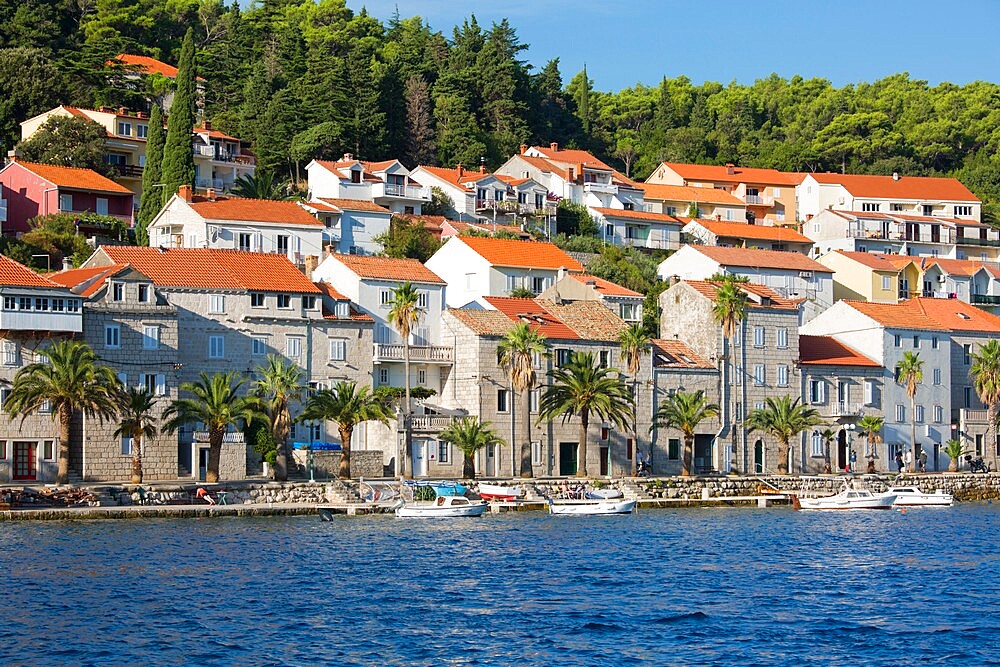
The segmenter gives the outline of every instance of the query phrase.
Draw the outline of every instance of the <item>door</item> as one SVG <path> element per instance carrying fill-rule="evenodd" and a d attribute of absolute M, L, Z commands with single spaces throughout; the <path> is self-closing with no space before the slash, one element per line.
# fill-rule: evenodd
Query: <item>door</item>
<path fill-rule="evenodd" d="M 608 476 L 610 467 L 610 448 L 607 446 L 602 446 L 599 448 L 600 452 L 600 470 L 599 474 L 602 476 Z"/>
<path fill-rule="evenodd" d="M 488 445 L 485 449 L 485 476 L 490 477 L 496 477 L 496 455 L 497 445 Z"/>
<path fill-rule="evenodd" d="M 713 435 L 696 434 L 694 442 L 694 466 L 696 471 L 701 472 L 709 472 L 713 469 L 712 446 Z"/>
<path fill-rule="evenodd" d="M 935 443 L 933 447 L 933 471 L 937 473 L 940 469 L 939 465 L 940 453 L 940 443 Z"/>
<path fill-rule="evenodd" d="M 560 476 L 571 476 L 577 474 L 577 452 L 578 442 L 561 442 L 559 445 L 559 472 Z"/>
<path fill-rule="evenodd" d="M 17 480 L 34 481 L 37 477 L 36 456 L 37 442 L 15 441 L 13 445 L 13 479 Z"/>
<path fill-rule="evenodd" d="M 427 442 L 422 440 L 413 440 L 412 445 L 412 472 L 415 477 L 425 477 L 427 474 L 427 458 L 426 454 L 427 446 Z"/>
<path fill-rule="evenodd" d="M 206 481 L 209 454 L 209 448 L 203 447 L 198 449 L 198 481 Z"/>
<path fill-rule="evenodd" d="M 847 436 L 847 432 L 843 429 L 838 432 L 837 457 L 836 465 L 838 469 L 846 471 L 849 461 L 849 456 Z"/>
<path fill-rule="evenodd" d="M 758 439 L 754 445 L 754 469 L 756 474 L 762 474 L 764 471 L 764 452 L 762 440 Z"/>

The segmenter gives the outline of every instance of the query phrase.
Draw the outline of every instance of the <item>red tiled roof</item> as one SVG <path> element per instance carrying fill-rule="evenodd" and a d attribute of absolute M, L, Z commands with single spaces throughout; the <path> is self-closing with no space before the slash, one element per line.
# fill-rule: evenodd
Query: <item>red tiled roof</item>
<path fill-rule="evenodd" d="M 348 297 L 345 296 L 334 288 L 332 284 L 325 282 L 315 282 L 316 287 L 325 295 L 337 301 L 349 301 Z"/>
<path fill-rule="evenodd" d="M 800 360 L 803 365 L 825 365 L 848 366 L 879 367 L 878 363 L 829 336 L 799 335 L 799 342 Z"/>
<path fill-rule="evenodd" d="M 553 244 L 548 242 L 490 238 L 486 237 L 460 236 L 455 238 L 464 243 L 494 266 L 526 268 L 558 269 L 565 268 L 570 271 L 584 271 L 583 266 L 565 252 Z M 454 239 L 448 243 L 455 243 Z"/>
<path fill-rule="evenodd" d="M 106 277 L 115 274 L 128 266 L 123 264 L 113 264 L 111 265 L 71 269 L 48 275 L 52 281 L 72 289 L 84 284 L 88 284 L 79 294 L 86 297 L 94 295 L 104 284 Z"/>
<path fill-rule="evenodd" d="M 875 253 L 851 251 L 836 250 L 832 252 L 853 260 L 867 267 L 877 271 L 885 271 L 898 272 L 901 268 L 893 258 L 898 256 L 886 255 L 879 253 Z"/>
<path fill-rule="evenodd" d="M 764 268 L 803 271 L 813 271 L 823 273 L 832 273 L 832 270 L 798 252 L 769 250 L 752 248 L 740 248 L 698 245 L 687 246 L 725 266 Z"/>
<path fill-rule="evenodd" d="M 370 201 L 364 200 L 333 198 L 320 198 L 321 201 L 333 206 L 342 211 L 355 211 L 374 212 L 391 214 L 390 210 Z"/>
<path fill-rule="evenodd" d="M 317 219 L 295 202 L 268 200 L 231 198 L 219 198 L 214 201 L 196 201 L 189 204 L 193 210 L 205 219 L 216 220 L 247 221 L 292 225 L 323 226 L 322 222 Z"/>
<path fill-rule="evenodd" d="M 349 299 L 334 288 L 331 284 L 324 282 L 318 282 L 313 284 L 326 296 L 336 301 L 349 301 Z M 362 313 L 355 308 L 353 304 L 349 304 L 349 319 L 356 321 L 375 321 L 372 317 L 366 313 Z M 329 310 L 324 305 L 323 312 L 324 319 L 337 320 L 341 318 Z"/>
<path fill-rule="evenodd" d="M 176 78 L 178 72 L 177 68 L 152 57 L 132 54 L 119 54 L 113 59 L 130 69 L 142 72 L 160 74 L 169 78 Z M 201 77 L 197 77 L 198 80 L 205 81 Z"/>
<path fill-rule="evenodd" d="M 1000 334 L 1000 317 L 957 299 L 946 299 L 918 297 L 905 301 L 903 305 L 910 304 L 920 312 L 950 330 L 987 334 Z"/>
<path fill-rule="evenodd" d="M 797 185 L 801 179 L 792 174 L 771 169 L 746 168 L 737 166 L 732 168 L 732 174 L 729 173 L 729 167 L 718 165 L 706 165 L 664 162 L 663 164 L 671 169 L 686 181 L 741 183 L 789 186 Z"/>
<path fill-rule="evenodd" d="M 351 165 L 358 164 L 362 165 L 362 177 L 364 181 L 373 182 L 381 182 L 381 179 L 365 170 L 365 163 L 359 160 L 350 160 L 333 161 L 321 160 L 315 160 L 315 162 L 342 179 L 350 179 L 349 173 Z"/>
<path fill-rule="evenodd" d="M 442 219 L 442 224 L 446 223 L 456 232 L 460 234 L 465 231 L 473 230 L 490 233 L 497 231 L 503 231 L 511 233 L 525 239 L 530 239 L 531 235 L 523 230 L 518 226 L 512 225 L 484 223 L 472 223 Z"/>
<path fill-rule="evenodd" d="M 652 343 L 654 359 L 654 365 L 658 367 L 715 369 L 713 365 L 699 355 L 684 343 L 678 340 L 658 339 L 652 339 Z"/>
<path fill-rule="evenodd" d="M 382 171 L 391 167 L 399 161 L 397 160 L 386 160 L 384 161 L 376 162 L 364 161 L 360 161 L 366 171 L 373 173 L 378 171 Z"/>
<path fill-rule="evenodd" d="M 0 255 L 0 285 L 5 286 L 22 287 L 53 288 L 63 286 L 47 279 L 27 267 L 4 255 Z"/>
<path fill-rule="evenodd" d="M 691 220 L 688 225 L 695 224 L 699 225 L 718 237 L 722 237 L 743 239 L 764 240 L 782 242 L 813 244 L 812 240 L 795 230 L 788 227 L 756 225 L 734 222 L 725 222 L 698 218 Z"/>
<path fill-rule="evenodd" d="M 547 299 L 534 299 L 537 303 L 575 332 L 580 339 L 595 341 L 619 342 L 622 333 L 628 326 L 623 320 L 598 301 L 573 301 L 560 303 Z"/>
<path fill-rule="evenodd" d="M 484 298 L 487 302 L 508 317 L 512 323 L 527 322 L 533 330 L 538 331 L 553 339 L 579 339 L 577 333 L 558 318 L 549 312 L 540 302 L 533 299 L 489 296 Z"/>
<path fill-rule="evenodd" d="M 503 336 L 515 323 L 527 322 L 533 330 L 543 333 L 547 338 L 561 340 L 617 341 L 627 325 L 609 310 L 596 301 L 580 301 L 558 304 L 550 300 L 503 297 L 485 297 L 486 301 L 497 310 L 472 309 L 448 309 L 451 313 L 478 335 Z"/>
<path fill-rule="evenodd" d="M 532 148 L 538 151 L 548 160 L 571 165 L 581 164 L 587 168 L 608 171 L 614 171 L 614 169 L 588 152 L 587 151 L 572 149 L 559 149 L 553 150 L 552 148 L 543 146 L 533 146 Z"/>
<path fill-rule="evenodd" d="M 151 279 L 155 285 L 166 287 L 184 287 L 198 289 L 224 289 L 317 294 L 321 291 L 283 255 L 226 250 L 173 248 L 168 249 L 122 246 L 103 246 L 102 251 L 115 264 L 128 264 Z"/>
<path fill-rule="evenodd" d="M 807 174 L 820 184 L 839 184 L 855 197 L 862 197 L 886 199 L 901 199 L 963 201 L 979 202 L 980 200 L 957 179 L 953 178 L 909 176 L 903 176 L 896 180 L 891 176 L 824 173 L 811 173 Z"/>
<path fill-rule="evenodd" d="M 10 164 L 16 164 L 22 167 L 58 187 L 90 191 L 132 195 L 131 191 L 119 184 L 90 169 L 34 163 L 18 160 Z"/>
<path fill-rule="evenodd" d="M 194 127 L 192 131 L 195 134 L 202 134 L 214 138 L 232 141 L 236 142 L 240 142 L 240 139 L 226 134 L 214 129 L 206 129 L 203 123 L 202 125 Z"/>
<path fill-rule="evenodd" d="M 516 156 L 532 166 L 543 171 L 548 171 L 556 174 L 565 180 L 568 180 L 568 170 L 556 165 L 544 158 L 537 157 L 521 154 Z"/>
<path fill-rule="evenodd" d="M 669 201 L 708 203 L 738 207 L 745 207 L 745 203 L 723 189 L 659 184 L 639 183 L 639 187 L 645 192 L 645 199 Z"/>
<path fill-rule="evenodd" d="M 773 290 L 765 286 L 753 283 L 737 283 L 738 287 L 749 295 L 748 308 L 762 308 L 797 311 L 800 305 L 799 301 L 785 298 Z M 720 283 L 719 281 L 682 280 L 684 284 L 688 285 L 710 300 L 714 302 Z M 768 299 L 767 305 L 763 303 L 762 299 Z"/>
<path fill-rule="evenodd" d="M 591 208 L 605 217 L 642 221 L 656 223 L 682 225 L 681 221 L 675 217 L 670 215 L 630 210 L 596 207 Z"/>
<path fill-rule="evenodd" d="M 885 327 L 924 330 L 945 331 L 949 328 L 946 327 L 917 307 L 913 300 L 906 301 L 896 304 L 891 304 L 846 300 L 843 301 L 859 312 L 867 316 Z"/>
<path fill-rule="evenodd" d="M 923 258 L 925 265 L 925 269 L 937 264 L 942 271 L 950 275 L 970 277 L 983 268 L 993 276 L 1000 278 L 1000 268 L 994 263 L 990 263 L 977 260 L 936 258 Z"/>
<path fill-rule="evenodd" d="M 446 311 L 454 316 L 477 335 L 501 337 L 513 326 L 513 321 L 502 312 L 497 310 L 487 310 L 476 308 L 459 308 Z"/>
<path fill-rule="evenodd" d="M 360 277 L 396 281 L 407 281 L 432 284 L 446 284 L 443 280 L 420 262 L 414 259 L 401 259 L 368 255 L 332 254 L 331 256 L 339 261 Z"/>
<path fill-rule="evenodd" d="M 420 168 L 439 179 L 465 189 L 470 184 L 493 175 L 489 173 L 481 173 L 478 171 L 464 170 L 462 176 L 459 176 L 457 168 L 434 167 L 421 165 Z"/>
<path fill-rule="evenodd" d="M 581 283 L 586 284 L 589 282 L 594 282 L 593 288 L 598 292 L 610 296 L 644 297 L 641 293 L 633 291 L 610 281 L 589 274 L 573 273 L 568 276 Z"/>

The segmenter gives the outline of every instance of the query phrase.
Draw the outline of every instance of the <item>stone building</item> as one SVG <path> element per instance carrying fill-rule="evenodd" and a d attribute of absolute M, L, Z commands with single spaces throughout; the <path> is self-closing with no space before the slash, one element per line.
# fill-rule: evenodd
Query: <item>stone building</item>
<path fill-rule="evenodd" d="M 598 301 L 628 323 L 642 322 L 642 307 L 645 295 L 599 277 L 583 273 L 566 273 L 550 287 L 539 294 L 540 298 L 553 300 L 557 302 L 562 300 L 579 301 Z"/>

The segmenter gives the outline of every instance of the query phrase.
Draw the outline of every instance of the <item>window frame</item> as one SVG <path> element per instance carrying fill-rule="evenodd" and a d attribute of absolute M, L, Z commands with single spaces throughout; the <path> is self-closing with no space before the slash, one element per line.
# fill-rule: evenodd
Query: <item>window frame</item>
<path fill-rule="evenodd" d="M 121 326 L 118 324 L 105 324 L 104 349 L 121 349 Z"/>
<path fill-rule="evenodd" d="M 224 334 L 212 334 L 207 337 L 208 347 L 208 359 L 225 359 L 225 338 Z"/>

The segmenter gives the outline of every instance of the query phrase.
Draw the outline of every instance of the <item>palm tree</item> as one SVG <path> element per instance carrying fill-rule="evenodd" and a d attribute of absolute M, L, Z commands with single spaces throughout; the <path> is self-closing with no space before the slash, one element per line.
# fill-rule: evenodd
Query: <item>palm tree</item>
<path fill-rule="evenodd" d="M 857 425 L 858 429 L 865 435 L 867 446 L 867 457 L 868 461 L 867 472 L 871 473 L 875 473 L 875 446 L 881 442 L 881 432 L 884 426 L 884 418 L 876 415 L 864 415 L 858 420 Z"/>
<path fill-rule="evenodd" d="M 672 394 L 660 404 L 654 417 L 654 426 L 662 428 L 676 428 L 682 432 L 684 440 L 684 447 L 682 459 L 682 475 L 687 476 L 692 474 L 695 432 L 701 422 L 718 416 L 721 408 L 716 404 L 708 402 L 704 391 L 699 390 L 695 392 L 678 391 Z"/>
<path fill-rule="evenodd" d="M 120 384 L 113 371 L 108 367 L 98 365 L 98 358 L 90 346 L 80 341 L 65 340 L 53 342 L 45 351 L 48 362 L 35 362 L 18 370 L 3 409 L 12 417 L 20 416 L 22 423 L 28 415 L 49 407 L 59 422 L 59 436 L 57 484 L 67 484 L 69 477 L 70 444 L 73 433 L 72 415 L 79 410 L 87 417 L 96 417 L 101 421 L 116 416 L 118 406 L 116 399 Z"/>
<path fill-rule="evenodd" d="M 731 274 L 711 277 L 722 279 L 717 282 L 717 288 L 712 307 L 713 320 L 721 327 L 725 340 L 728 345 L 728 351 L 722 355 L 723 359 L 729 358 L 728 364 L 723 369 L 729 373 L 723 375 L 724 386 L 732 386 L 736 385 L 732 377 L 738 360 L 733 358 L 735 349 L 735 336 L 746 317 L 748 306 L 747 294 L 739 287 L 740 283 L 746 283 L 746 279 L 736 277 Z M 746 414 L 745 396 L 746 384 L 741 384 L 743 394 L 738 399 L 741 404 L 741 413 Z M 726 405 L 727 411 L 733 409 Z M 730 455 L 727 452 L 727 462 Z"/>
<path fill-rule="evenodd" d="M 257 367 L 256 371 L 260 378 L 253 385 L 253 394 L 265 400 L 270 422 L 271 433 L 277 446 L 277 455 L 275 461 L 275 479 L 279 481 L 287 481 L 287 440 L 291 429 L 290 402 L 301 400 L 305 387 L 302 382 L 304 373 L 298 365 L 284 359 L 280 355 L 269 354 L 265 365 Z"/>
<path fill-rule="evenodd" d="M 468 479 L 474 479 L 476 475 L 474 456 L 477 451 L 488 446 L 502 444 L 502 439 L 493 429 L 488 422 L 484 423 L 474 417 L 465 417 L 454 421 L 439 433 L 440 439 L 454 444 L 464 453 L 463 478 Z"/>
<path fill-rule="evenodd" d="M 828 474 L 832 473 L 831 453 L 831 443 L 837 436 L 836 432 L 828 427 L 819 433 L 824 445 L 824 473 Z"/>
<path fill-rule="evenodd" d="M 410 357 L 409 340 L 410 334 L 419 322 L 425 311 L 419 307 L 419 291 L 409 282 L 405 282 L 398 285 L 393 291 L 393 297 L 389 304 L 388 320 L 397 330 L 403 341 L 404 357 L 404 405 L 403 409 L 404 427 L 404 452 L 399 461 L 399 468 L 400 474 L 407 478 L 412 478 L 412 472 L 408 472 L 407 461 L 412 457 L 412 413 L 410 383 Z"/>
<path fill-rule="evenodd" d="M 529 478 L 533 476 L 532 465 L 530 407 L 530 393 L 536 383 L 537 378 L 534 363 L 535 355 L 542 355 L 546 353 L 548 345 L 545 335 L 531 328 L 529 324 L 522 322 L 508 330 L 498 344 L 498 354 L 501 368 L 508 373 L 512 389 L 517 392 L 520 398 L 519 404 L 520 420 L 520 477 Z"/>
<path fill-rule="evenodd" d="M 916 457 L 915 436 L 916 428 L 915 399 L 918 387 L 923 378 L 922 366 L 924 362 L 919 359 L 919 353 L 905 351 L 896 369 L 897 379 L 898 384 L 904 385 L 911 404 L 911 453 Z"/>
<path fill-rule="evenodd" d="M 985 438 L 992 456 L 992 469 L 996 470 L 998 465 L 996 441 L 998 410 L 1000 403 L 1000 340 L 993 339 L 980 346 L 979 350 L 972 354 L 972 365 L 970 369 L 970 375 L 977 393 L 981 401 L 987 408 L 987 430 Z"/>
<path fill-rule="evenodd" d="M 263 413 L 260 399 L 254 396 L 240 396 L 239 392 L 245 381 L 237 371 L 210 375 L 202 371 L 197 382 L 181 384 L 180 390 L 192 396 L 175 399 L 163 413 L 164 423 L 161 429 L 167 433 L 173 433 L 183 425 L 201 423 L 207 427 L 209 435 L 209 455 L 205 481 L 212 483 L 219 482 L 219 470 L 223 438 L 229 427 L 256 421 L 267 421 L 268 417 Z"/>
<path fill-rule="evenodd" d="M 128 437 L 132 442 L 132 483 L 141 484 L 143 480 L 142 449 L 146 439 L 156 437 L 158 430 L 155 424 L 155 419 L 152 413 L 156 399 L 154 393 L 147 388 L 123 387 L 118 396 L 118 413 L 119 425 L 112 436 L 117 439 Z"/>
<path fill-rule="evenodd" d="M 248 174 L 236 179 L 231 190 L 233 194 L 249 199 L 276 200 L 282 199 L 286 193 L 285 185 L 276 179 L 273 173 L 258 170 L 255 174 Z"/>
<path fill-rule="evenodd" d="M 341 442 L 341 456 L 338 476 L 342 479 L 351 479 L 351 448 L 353 432 L 356 424 L 373 420 L 387 425 L 393 414 L 387 404 L 372 395 L 371 387 L 367 385 L 359 387 L 352 381 L 340 381 L 330 389 L 322 389 L 312 394 L 307 401 L 300 417 L 303 420 L 337 421 Z"/>
<path fill-rule="evenodd" d="M 949 439 L 943 451 L 949 457 L 950 461 L 948 471 L 951 472 L 958 472 L 960 462 L 960 458 L 963 453 L 963 446 L 961 441 L 957 439 Z"/>
<path fill-rule="evenodd" d="M 777 439 L 779 444 L 778 453 L 777 472 L 781 475 L 788 474 L 788 459 L 791 440 L 798 434 L 805 430 L 822 423 L 817 410 L 801 403 L 800 398 L 787 395 L 779 398 L 767 398 L 764 407 L 755 409 L 750 413 L 746 421 L 749 432 L 762 431 Z"/>
<path fill-rule="evenodd" d="M 641 323 L 634 323 L 621 332 L 619 340 L 620 346 L 620 358 L 632 380 L 632 395 L 634 402 L 638 401 L 638 376 L 641 365 L 642 357 L 650 351 L 651 340 Z M 633 443 L 634 447 L 632 466 L 632 474 L 635 475 L 638 455 L 637 410 L 636 403 L 633 403 L 632 424 Z"/>
<path fill-rule="evenodd" d="M 577 477 L 587 477 L 587 432 L 591 413 L 621 428 L 627 424 L 633 402 L 616 369 L 602 368 L 595 361 L 593 354 L 574 352 L 565 366 L 549 371 L 550 385 L 545 389 L 540 402 L 539 419 L 550 421 L 561 415 L 563 422 L 573 416 L 579 416 L 581 421 L 577 456 L 578 464 Z"/>

